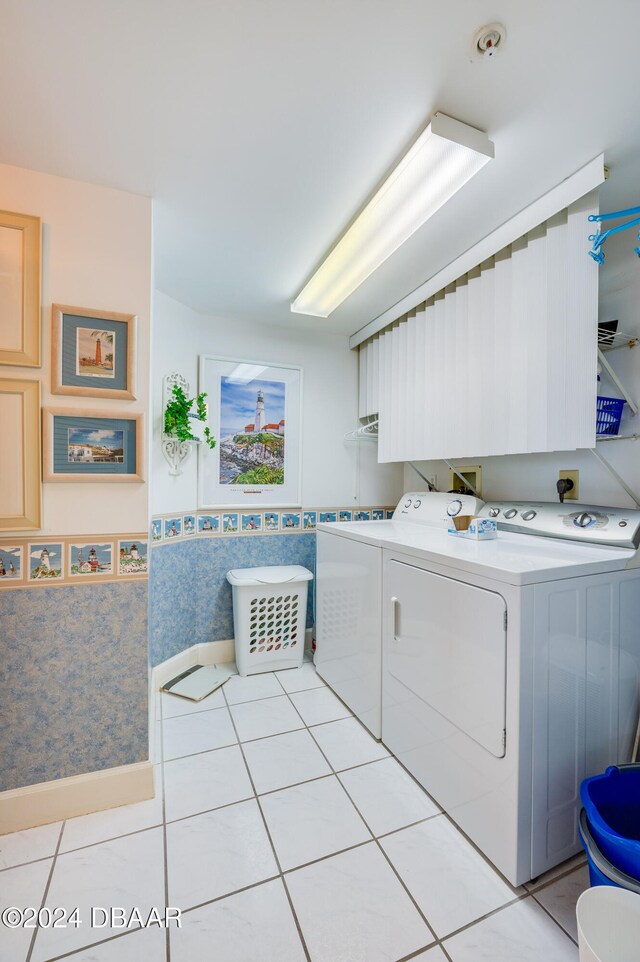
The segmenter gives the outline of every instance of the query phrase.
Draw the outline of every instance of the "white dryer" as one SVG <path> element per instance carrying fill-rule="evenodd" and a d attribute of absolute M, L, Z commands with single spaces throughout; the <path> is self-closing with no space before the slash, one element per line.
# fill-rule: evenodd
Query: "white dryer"
<path fill-rule="evenodd" d="M 514 886 L 542 873 L 577 851 L 580 780 L 616 762 L 628 761 L 637 720 L 640 685 L 640 511 L 569 504 L 489 504 L 478 513 L 497 518 L 500 529 L 497 540 L 475 542 L 434 530 L 425 539 L 414 525 L 383 541 L 383 742 Z"/>
<path fill-rule="evenodd" d="M 316 646 L 315 663 L 318 672 L 378 740 L 382 733 L 381 712 L 382 638 L 382 542 L 395 539 L 410 529 L 420 533 L 421 542 L 428 541 L 430 532 L 446 532 L 450 518 L 459 514 L 477 514 L 484 503 L 474 497 L 432 492 L 409 492 L 402 497 L 391 519 L 385 521 L 321 523 L 317 528 L 316 613 Z"/>

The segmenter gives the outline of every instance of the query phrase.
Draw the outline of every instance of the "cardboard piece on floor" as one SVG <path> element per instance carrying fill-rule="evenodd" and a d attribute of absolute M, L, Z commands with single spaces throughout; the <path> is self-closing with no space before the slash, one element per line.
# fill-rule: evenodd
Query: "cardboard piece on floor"
<path fill-rule="evenodd" d="M 214 666 L 206 666 L 196 665 L 167 682 L 160 690 L 198 702 L 217 689 L 232 676 L 230 671 Z"/>

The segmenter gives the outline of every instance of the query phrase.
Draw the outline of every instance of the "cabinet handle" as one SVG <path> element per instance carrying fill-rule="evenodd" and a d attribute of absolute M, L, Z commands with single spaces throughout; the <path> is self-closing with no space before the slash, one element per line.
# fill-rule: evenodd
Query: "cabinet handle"
<path fill-rule="evenodd" d="M 397 597 L 391 597 L 392 613 L 392 620 L 393 640 L 397 641 L 400 634 L 400 603 Z"/>

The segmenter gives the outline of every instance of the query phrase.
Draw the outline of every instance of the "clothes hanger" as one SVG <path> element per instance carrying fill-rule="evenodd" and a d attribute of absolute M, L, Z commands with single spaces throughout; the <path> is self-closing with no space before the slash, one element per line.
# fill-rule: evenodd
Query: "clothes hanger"
<path fill-rule="evenodd" d="M 588 253 L 599 265 L 603 265 L 605 258 L 604 253 L 602 248 L 607 238 L 615 234 L 636 226 L 640 225 L 640 217 L 636 217 L 631 220 L 605 231 L 598 230 L 596 234 L 589 235 L 588 239 L 592 242 L 592 248 Z M 640 206 L 602 214 L 591 214 L 588 218 L 589 222 L 601 223 L 605 221 L 640 214 Z M 635 252 L 640 258 L 640 247 L 634 247 Z M 640 242 L 640 230 L 638 233 L 638 239 Z"/>

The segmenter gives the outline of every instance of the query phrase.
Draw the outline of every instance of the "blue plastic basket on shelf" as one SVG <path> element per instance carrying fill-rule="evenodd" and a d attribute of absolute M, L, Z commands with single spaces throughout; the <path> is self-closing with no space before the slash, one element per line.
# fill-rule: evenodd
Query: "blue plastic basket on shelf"
<path fill-rule="evenodd" d="M 596 435 L 617 435 L 619 431 L 623 408 L 626 403 L 624 399 L 606 397 L 602 396 L 597 396 L 597 404 Z"/>

